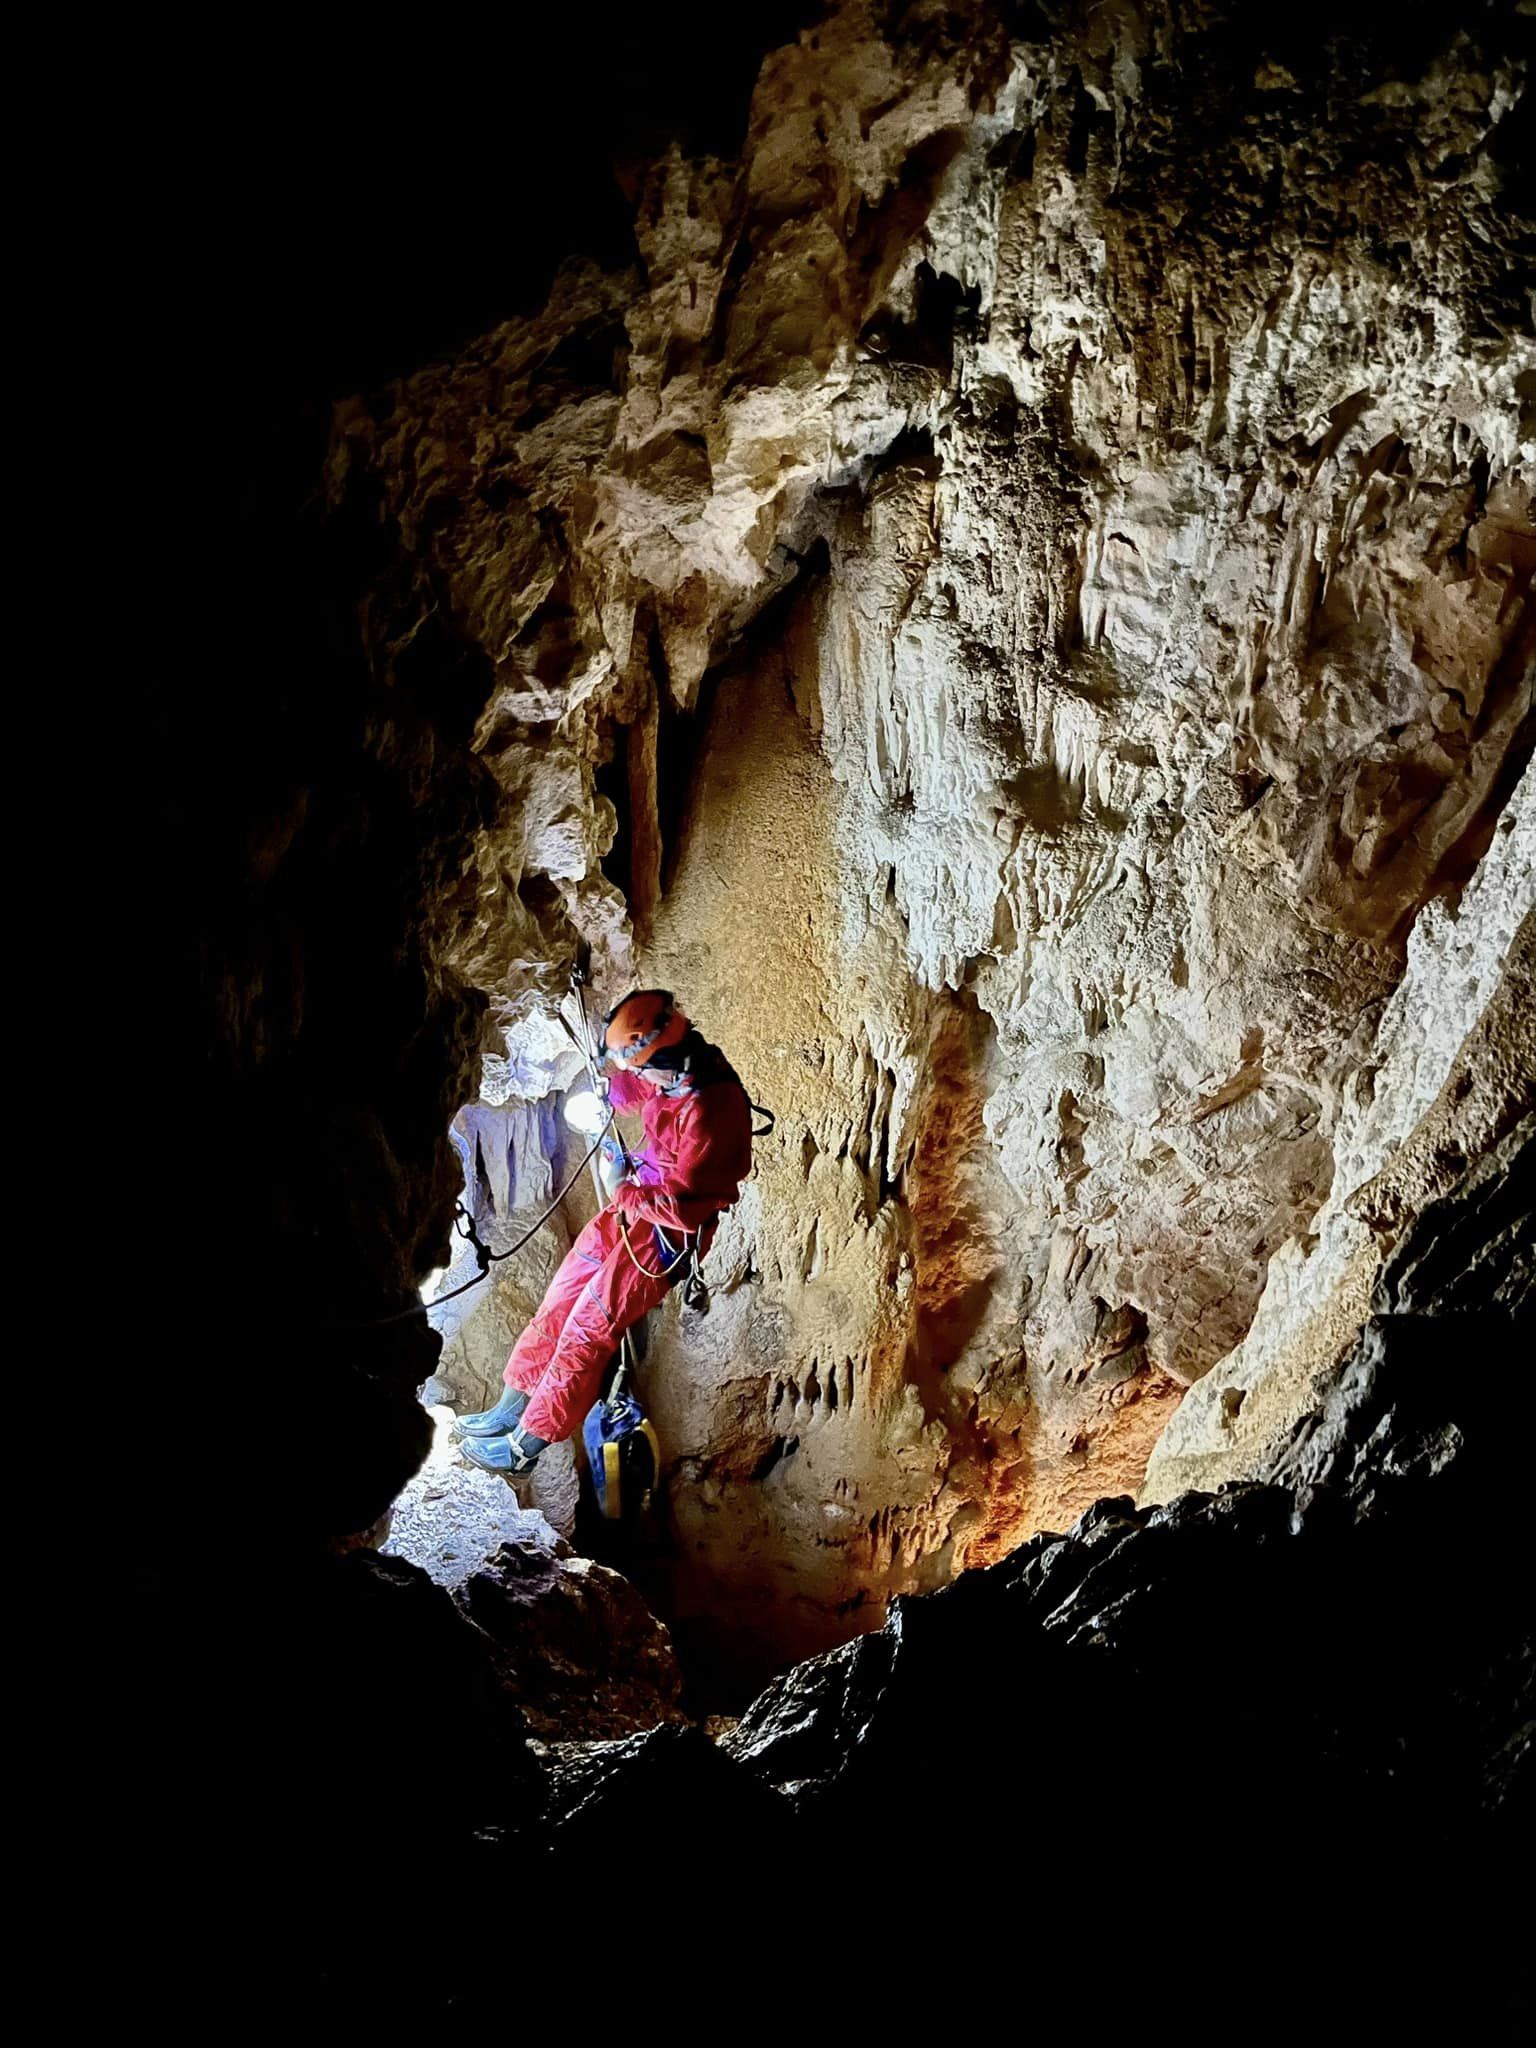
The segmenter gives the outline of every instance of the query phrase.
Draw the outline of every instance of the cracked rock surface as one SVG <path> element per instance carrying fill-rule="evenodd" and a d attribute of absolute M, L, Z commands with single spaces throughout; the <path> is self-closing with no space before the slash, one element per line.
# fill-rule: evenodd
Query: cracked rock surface
<path fill-rule="evenodd" d="M 1530 235 L 1505 187 L 1524 74 L 1500 16 L 1333 35 L 1214 7 L 892 8 L 848 0 L 763 63 L 739 161 L 669 150 L 630 178 L 636 258 L 627 270 L 567 265 L 542 310 L 336 412 L 328 484 L 339 508 L 367 501 L 399 536 L 390 603 L 402 645 L 415 607 L 471 650 L 484 686 L 474 746 L 496 785 L 453 937 L 454 968 L 484 994 L 498 1091 L 522 1053 L 580 942 L 606 995 L 637 979 L 673 985 L 780 1121 L 715 1257 L 716 1309 L 706 1324 L 661 1318 L 646 1389 L 668 1448 L 678 1613 L 804 1651 L 877 1621 L 889 1594 L 928 1587 L 1141 1482 L 1154 1442 L 1153 1491 L 1239 1474 L 1295 1419 L 1358 1325 L 1376 1240 L 1349 1204 L 1409 1137 L 1485 1006 L 1533 887 L 1527 804 L 1510 798 L 1530 744 L 1535 356 L 1518 282 Z M 489 1344 L 453 1371 L 464 1404 L 482 1397 Z M 1446 1011 L 1428 1046 L 1410 1045 L 1423 1001 Z M 1480 907 L 1457 910 L 1482 861 Z"/>
<path fill-rule="evenodd" d="M 1376 1281 L 1366 1322 L 1324 1401 L 1271 1450 L 1251 1482 L 1145 1509 L 1126 1499 L 1100 1501 L 1066 1537 L 1038 1536 L 1000 1563 L 925 1599 L 899 1601 L 886 1626 L 777 1678 L 720 1743 L 725 1755 L 789 1804 L 805 1842 L 847 1843 L 895 1855 L 910 1829 L 916 1759 L 942 1772 L 936 1736 L 961 1698 L 970 1725 L 1007 1726 L 1020 1751 L 1060 1738 L 1081 1768 L 1018 1773 L 1032 1840 L 1057 1845 L 1114 1822 L 1127 1788 L 1102 1759 L 1124 1756 L 1128 1737 L 1162 1738 L 1161 1765 L 1136 1786 L 1138 1846 L 1176 1858 L 1205 1855 L 1300 1798 L 1298 1853 L 1308 1867 L 1325 1841 L 1380 1879 L 1398 1854 L 1418 1869 L 1458 1839 L 1477 1840 L 1491 1889 L 1531 1810 L 1536 1654 L 1523 1587 L 1523 1505 L 1508 1484 L 1507 1430 L 1527 1426 L 1533 1399 L 1525 1359 L 1536 1318 L 1536 1122 L 1529 1116 L 1496 1158 L 1464 1167 L 1408 1231 Z M 1290 1869 L 1283 1828 L 1266 1846 L 1270 1877 Z M 598 1751 L 592 1761 L 616 1776 L 634 1769 L 629 1752 Z M 1237 1813 L 1199 1789 L 1213 1777 L 1230 1787 Z M 1469 1241 L 1484 1248 L 1475 1279 L 1462 1259 Z"/>

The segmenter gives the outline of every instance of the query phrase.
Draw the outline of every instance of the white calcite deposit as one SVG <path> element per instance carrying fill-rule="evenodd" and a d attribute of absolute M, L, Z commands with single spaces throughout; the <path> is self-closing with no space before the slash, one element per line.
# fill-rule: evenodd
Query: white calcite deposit
<path fill-rule="evenodd" d="M 1106 4 L 1050 39 L 1013 38 L 993 7 L 883 9 L 854 0 L 764 64 L 740 163 L 663 156 L 637 182 L 633 267 L 563 271 L 545 310 L 336 415 L 331 491 L 376 487 L 422 601 L 492 665 L 477 744 L 501 791 L 467 884 L 458 969 L 491 997 L 492 1104 L 569 1076 L 527 1033 L 586 941 L 601 991 L 651 978 L 672 985 L 779 1120 L 715 1255 L 712 1316 L 658 1318 L 645 1383 L 666 1447 L 680 1607 L 755 1602 L 753 1626 L 803 1650 L 865 1625 L 892 1590 L 932 1584 L 1143 1480 L 1158 1494 L 1235 1475 L 1307 1404 L 1365 1310 L 1386 1227 L 1352 1204 L 1417 1132 L 1497 991 L 1532 885 L 1531 817 L 1516 784 L 1531 702 L 1535 365 L 1492 148 L 1520 82 L 1457 35 L 1409 77 L 1384 45 L 1311 82 L 1153 6 Z M 489 1346 L 464 1335 L 443 1368 L 472 1403 L 509 1318 Z M 491 1176 L 503 1209 L 551 1183 L 502 1159 Z"/>

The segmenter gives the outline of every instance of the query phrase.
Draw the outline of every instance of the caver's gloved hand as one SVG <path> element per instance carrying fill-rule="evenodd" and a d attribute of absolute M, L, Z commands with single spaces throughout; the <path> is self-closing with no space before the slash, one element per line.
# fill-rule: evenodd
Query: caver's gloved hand
<path fill-rule="evenodd" d="M 664 1176 L 644 1150 L 630 1151 L 611 1135 L 603 1140 L 601 1151 L 601 1179 L 611 1202 L 622 1186 L 652 1187 L 662 1184 Z"/>
<path fill-rule="evenodd" d="M 611 1200 L 616 1190 L 624 1181 L 630 1169 L 629 1157 L 621 1143 L 610 1134 L 603 1140 L 600 1150 L 598 1174 L 606 1197 Z"/>
<path fill-rule="evenodd" d="M 640 1186 L 654 1186 L 662 1184 L 664 1175 L 644 1150 L 630 1151 L 610 1139 L 604 1142 L 604 1158 L 617 1166 L 624 1180 Z"/>

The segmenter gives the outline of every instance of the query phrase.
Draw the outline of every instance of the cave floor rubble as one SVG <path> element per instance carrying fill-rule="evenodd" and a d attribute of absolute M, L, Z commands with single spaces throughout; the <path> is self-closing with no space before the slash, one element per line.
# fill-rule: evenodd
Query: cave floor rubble
<path fill-rule="evenodd" d="M 399 1557 L 419 1566 L 439 1585 L 452 1590 L 470 1578 L 508 1541 L 554 1552 L 562 1532 L 537 1504 L 527 1505 L 502 1477 L 478 1470 L 462 1458 L 450 1434 L 455 1412 L 447 1406 L 432 1406 L 433 1444 L 423 1467 L 400 1493 L 394 1505 L 388 1538 L 379 1546 L 384 1554 Z"/>

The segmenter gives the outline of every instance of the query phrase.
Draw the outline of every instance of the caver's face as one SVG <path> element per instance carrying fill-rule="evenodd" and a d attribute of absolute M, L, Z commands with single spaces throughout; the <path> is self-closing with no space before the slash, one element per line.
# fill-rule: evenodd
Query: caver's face
<path fill-rule="evenodd" d="M 662 1087 L 668 1076 L 660 1070 L 643 1065 L 630 1065 L 611 1052 L 608 1057 L 608 1064 L 619 1072 L 631 1075 L 654 1089 Z"/>

